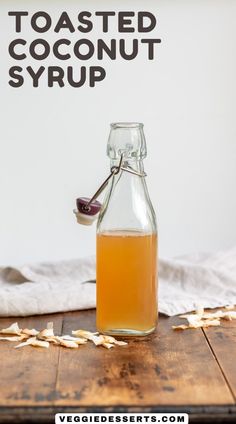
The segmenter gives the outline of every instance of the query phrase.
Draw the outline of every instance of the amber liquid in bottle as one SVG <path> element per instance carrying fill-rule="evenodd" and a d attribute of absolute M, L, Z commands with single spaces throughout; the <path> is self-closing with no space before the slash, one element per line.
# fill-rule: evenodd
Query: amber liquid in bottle
<path fill-rule="evenodd" d="M 104 334 L 114 335 L 143 336 L 149 334 L 155 330 L 157 321 L 157 230 L 155 214 L 148 192 L 143 164 L 143 160 L 146 156 L 146 144 L 142 123 L 113 123 L 111 127 L 107 148 L 107 154 L 111 160 L 110 168 L 117 171 L 110 180 L 105 199 L 98 218 L 97 229 L 97 271 L 96 275 L 97 289 L 97 313 L 96 322 L 98 331 Z"/>
<path fill-rule="evenodd" d="M 156 325 L 157 317 L 157 301 L 156 297 L 157 271 L 157 235 L 154 233 L 146 234 L 141 232 L 127 231 L 123 232 L 119 231 L 113 231 L 97 235 L 97 327 L 100 332 L 112 334 L 138 333 L 148 334 L 153 331 Z"/>

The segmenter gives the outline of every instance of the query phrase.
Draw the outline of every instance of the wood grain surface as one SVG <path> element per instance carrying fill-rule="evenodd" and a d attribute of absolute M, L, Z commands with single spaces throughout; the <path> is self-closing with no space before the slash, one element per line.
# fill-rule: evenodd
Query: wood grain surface
<path fill-rule="evenodd" d="M 206 338 L 218 364 L 221 369 L 225 379 L 226 380 L 234 398 L 236 399 L 236 320 L 232 320 L 231 322 L 223 321 L 221 326 L 212 331 L 213 329 L 212 327 L 204 330 Z"/>
<path fill-rule="evenodd" d="M 15 422 L 16 418 L 25 422 L 53 422 L 54 413 L 64 411 L 75 412 L 92 411 L 188 411 L 195 422 L 201 418 L 213 419 L 236 420 L 236 366 L 235 356 L 236 322 L 225 322 L 222 327 L 206 329 L 203 333 L 202 329 L 175 332 L 170 328 L 181 321 L 177 318 L 160 317 L 157 331 L 149 337 L 125 339 L 130 343 L 122 348 L 118 346 L 110 350 L 89 343 L 74 350 L 51 345 L 49 349 L 34 348 L 29 346 L 21 349 L 14 349 L 15 342 L 0 342 L 0 422 Z M 70 334 L 72 330 L 81 328 L 95 331 L 95 310 L 17 319 L 19 326 L 40 329 L 45 328 L 47 321 L 53 321 L 56 334 Z M 13 322 L 13 319 L 0 319 L 0 328 L 4 328 Z"/>

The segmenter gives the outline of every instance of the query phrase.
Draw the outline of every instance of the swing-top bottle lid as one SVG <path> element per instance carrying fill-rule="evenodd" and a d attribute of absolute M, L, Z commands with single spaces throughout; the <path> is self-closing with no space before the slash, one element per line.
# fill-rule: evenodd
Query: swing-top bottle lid
<path fill-rule="evenodd" d="M 91 201 L 89 198 L 85 197 L 81 197 L 76 199 L 76 204 L 77 208 L 74 211 L 75 216 L 76 214 L 77 222 L 84 225 L 90 225 L 96 220 L 101 208 L 101 204 L 99 201 L 95 200 Z"/>
<path fill-rule="evenodd" d="M 142 123 L 128 122 L 119 122 L 115 123 L 111 123 L 111 127 L 107 147 L 107 154 L 112 160 L 120 159 L 121 154 L 123 154 L 124 159 L 141 159 L 145 158 L 147 154 L 146 143 Z"/>

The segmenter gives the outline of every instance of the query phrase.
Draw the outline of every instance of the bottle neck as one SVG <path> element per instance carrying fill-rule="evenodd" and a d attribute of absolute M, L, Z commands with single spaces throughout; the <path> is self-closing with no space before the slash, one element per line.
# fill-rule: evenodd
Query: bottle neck
<path fill-rule="evenodd" d="M 126 159 L 122 162 L 122 166 L 119 172 L 114 175 L 110 183 L 110 186 L 108 190 L 108 194 L 107 201 L 113 196 L 120 199 L 121 204 L 123 203 L 122 199 L 125 198 L 127 203 L 133 204 L 134 198 L 147 198 L 148 196 L 147 188 L 145 178 L 144 168 L 142 159 L 133 158 L 129 159 Z M 114 167 L 119 168 L 119 161 L 115 160 L 111 160 L 111 169 Z"/>
<path fill-rule="evenodd" d="M 155 214 L 148 193 L 144 171 L 143 163 L 142 159 L 133 158 L 123 161 L 122 167 L 126 170 L 122 169 L 110 179 L 107 191 L 99 217 L 98 222 L 98 232 L 121 231 L 139 231 L 147 233 L 155 233 L 156 231 Z M 111 168 L 119 166 L 119 160 L 111 160 Z"/>
<path fill-rule="evenodd" d="M 140 174 L 140 177 L 147 175 L 144 172 L 144 167 L 142 159 L 132 158 L 125 158 L 122 163 L 122 167 L 121 170 L 132 175 L 132 171 L 133 171 L 133 175 L 138 174 Z M 110 164 L 111 169 L 115 167 L 118 168 L 119 166 L 119 160 L 112 160 L 111 159 Z"/>
<path fill-rule="evenodd" d="M 156 232 L 156 226 L 155 215 L 148 193 L 144 171 L 143 160 L 146 156 L 146 146 L 145 137 L 143 131 L 143 125 L 139 123 L 112 123 L 107 148 L 107 153 L 111 161 L 110 163 L 113 176 L 110 178 L 105 199 L 101 209 L 98 221 L 97 228 L 98 233 L 114 231 L 143 233 L 148 234 Z"/>

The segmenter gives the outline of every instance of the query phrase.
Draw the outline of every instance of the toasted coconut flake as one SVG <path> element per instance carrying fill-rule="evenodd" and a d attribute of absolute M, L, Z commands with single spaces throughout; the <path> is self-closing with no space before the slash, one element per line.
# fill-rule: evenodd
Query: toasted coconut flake
<path fill-rule="evenodd" d="M 20 336 L 16 336 L 16 337 L 20 337 L 21 340 L 25 340 L 29 339 L 30 336 L 26 335 L 28 334 L 23 334 L 23 332 Z"/>
<path fill-rule="evenodd" d="M 29 345 L 33 342 L 36 341 L 36 337 L 32 337 L 27 340 L 28 341 L 23 342 L 16 346 L 14 346 L 14 348 L 18 348 L 23 347 Z"/>
<path fill-rule="evenodd" d="M 21 341 L 28 338 L 27 335 L 18 335 L 20 336 L 4 337 L 0 337 L 0 340 L 5 341 L 3 340 L 8 341 L 14 342 L 18 341 Z"/>
<path fill-rule="evenodd" d="M 223 319 L 229 320 L 236 319 L 236 311 L 226 311 L 228 312 L 224 312 L 222 318 Z"/>
<path fill-rule="evenodd" d="M 195 322 L 198 327 L 197 323 L 201 322 L 199 321 L 218 320 L 222 319 L 229 320 L 236 319 L 236 311 L 231 311 L 232 306 L 230 305 L 228 310 L 224 311 L 220 310 L 218 310 L 214 312 L 208 312 L 202 311 L 201 314 L 189 314 L 181 315 L 180 318 L 186 318 L 190 326 L 192 325 L 195 326 Z"/>
<path fill-rule="evenodd" d="M 122 346 L 128 344 L 125 342 L 119 341 L 114 338 L 114 337 L 106 335 L 101 335 L 97 336 L 94 337 L 96 337 L 93 341 L 96 346 L 98 346 L 100 345 L 105 347 L 109 349 L 109 348 L 114 347 L 115 344 L 118 345 Z"/>
<path fill-rule="evenodd" d="M 202 321 L 202 327 L 205 328 L 213 326 L 220 326 L 220 319 L 216 319 L 218 318 L 214 319 L 209 319 Z"/>
<path fill-rule="evenodd" d="M 87 343 L 87 339 L 82 338 L 78 337 L 74 337 L 69 335 L 63 335 L 65 336 L 60 336 L 60 339 L 68 341 L 72 341 L 78 344 L 85 344 Z"/>
<path fill-rule="evenodd" d="M 100 336 L 102 337 L 104 342 L 107 343 L 115 343 L 116 340 L 115 337 L 111 336 L 107 336 L 106 334 L 101 334 Z"/>
<path fill-rule="evenodd" d="M 47 341 L 43 341 L 39 340 L 35 337 L 31 337 L 26 341 L 14 347 L 17 348 L 23 347 L 29 345 L 30 345 L 34 347 L 40 347 L 47 348 L 49 347 L 49 343 Z"/>
<path fill-rule="evenodd" d="M 112 343 L 113 345 L 116 341 L 116 340 L 113 336 L 105 335 L 101 335 L 98 337 L 102 337 L 100 338 L 104 341 L 102 342 L 108 343 Z"/>
<path fill-rule="evenodd" d="M 114 337 L 106 335 L 100 335 L 102 336 L 105 343 L 110 343 L 115 344 L 121 346 L 127 345 L 129 343 L 122 341 L 116 340 Z"/>
<path fill-rule="evenodd" d="M 5 329 L 0 330 L 0 334 L 9 334 L 20 335 L 21 333 L 21 329 L 19 327 L 17 322 L 14 323 L 10 325 L 11 326 Z"/>
<path fill-rule="evenodd" d="M 58 345 L 60 345 L 60 341 L 58 339 L 59 337 L 57 336 L 53 336 L 55 337 L 47 337 L 46 341 L 53 344 Z"/>
<path fill-rule="evenodd" d="M 94 333 L 80 329 L 78 330 L 72 331 L 72 334 L 78 337 L 80 337 L 84 338 L 88 340 L 93 340 L 94 336 L 97 336 L 98 334 L 98 332 L 94 332 Z"/>
<path fill-rule="evenodd" d="M 177 326 L 172 326 L 172 329 L 175 330 L 181 330 L 190 329 L 191 327 L 187 325 L 181 325 Z"/>
<path fill-rule="evenodd" d="M 227 310 L 233 310 L 235 307 L 235 305 L 226 305 L 225 308 Z"/>
<path fill-rule="evenodd" d="M 81 329 L 79 330 L 72 331 L 72 334 L 80 338 L 80 337 L 85 339 L 88 340 L 93 341 L 93 342 L 96 346 L 101 344 L 102 339 L 101 338 L 98 334 L 97 332 L 93 333 L 88 331 L 82 330 Z"/>
<path fill-rule="evenodd" d="M 186 325 L 172 326 L 172 329 L 177 330 L 194 329 L 201 328 L 205 328 L 213 326 L 219 326 L 220 324 L 220 320 L 218 319 L 211 319 L 213 320 L 208 319 L 206 320 L 201 320 L 194 322 L 188 324 L 190 325 Z"/>
<path fill-rule="evenodd" d="M 49 329 L 45 329 L 41 331 L 40 331 L 38 335 L 37 336 L 38 339 L 41 340 L 47 340 L 47 338 L 55 336 L 54 335 L 54 334 L 50 329 L 48 330 Z"/>
<path fill-rule="evenodd" d="M 128 345 L 128 343 L 123 341 L 116 340 L 115 344 L 119 346 L 123 346 Z"/>
<path fill-rule="evenodd" d="M 197 328 L 199 327 L 199 323 L 203 320 L 201 320 L 201 316 L 200 316 L 196 314 L 188 314 L 190 315 L 184 315 L 179 317 L 181 318 L 185 318 L 188 322 L 188 326 L 186 327 L 191 328 Z"/>
<path fill-rule="evenodd" d="M 68 340 L 65 340 L 61 339 L 60 341 L 60 345 L 68 348 L 78 348 L 78 344 L 76 342 Z"/>
<path fill-rule="evenodd" d="M 33 347 L 38 347 L 49 348 L 49 342 L 47 341 L 43 341 L 39 340 L 35 339 L 37 340 L 31 342 L 30 345 L 35 346 Z"/>
<path fill-rule="evenodd" d="M 114 348 L 114 344 L 108 343 L 109 342 L 105 342 L 101 344 L 103 345 L 101 346 L 103 346 L 108 349 L 112 348 L 113 346 Z"/>
<path fill-rule="evenodd" d="M 26 329 L 28 328 L 24 329 L 23 328 L 22 333 L 23 333 L 29 336 L 37 336 L 39 333 L 39 331 L 35 329 Z"/>
<path fill-rule="evenodd" d="M 70 345 L 70 342 L 72 342 L 78 345 L 86 344 L 87 342 L 87 340 L 86 339 L 78 338 L 71 336 L 55 336 L 53 337 L 47 338 L 47 341 L 57 345 L 61 345 L 67 347 L 74 347 L 74 345 L 68 346 Z M 67 343 L 68 341 L 69 343 Z"/>
<path fill-rule="evenodd" d="M 201 318 L 206 319 L 211 319 L 220 318 L 228 320 L 236 319 L 236 311 L 224 311 L 218 310 L 218 311 L 211 313 L 204 313 L 203 317 Z"/>
<path fill-rule="evenodd" d="M 220 309 L 219 311 L 213 312 L 205 312 L 201 315 L 195 314 L 190 314 L 180 315 L 179 318 L 182 318 L 187 319 L 190 324 L 195 322 L 199 322 L 200 320 L 211 319 L 218 319 L 223 317 L 225 313 L 226 314 L 229 312 L 222 312 Z"/>
<path fill-rule="evenodd" d="M 50 338 L 54 337 L 53 322 L 49 322 L 48 324 L 47 322 L 47 328 L 39 332 L 37 336 L 39 338 L 37 339 L 46 340 L 50 337 Z"/>
<path fill-rule="evenodd" d="M 23 342 L 13 347 L 18 348 L 30 345 L 36 347 L 41 347 L 48 348 L 50 343 L 63 346 L 69 348 L 76 348 L 80 345 L 86 344 L 88 340 L 92 341 L 96 346 L 100 345 L 108 349 L 112 348 L 115 345 L 123 346 L 128 344 L 122 341 L 116 340 L 113 336 L 101 335 L 97 332 L 92 332 L 80 329 L 72 332 L 73 336 L 69 335 L 59 336 L 54 336 L 53 326 L 53 322 L 48 322 L 46 328 L 40 331 L 34 329 L 30 329 L 26 328 L 22 330 L 19 327 L 17 323 L 13 323 L 10 327 L 0 330 L 0 334 L 4 336 L 0 336 L 0 340 L 11 341 L 20 341 Z"/>
<path fill-rule="evenodd" d="M 97 346 L 101 345 L 109 348 L 112 346 L 105 346 L 112 344 L 113 346 L 116 345 L 121 345 L 119 346 L 127 345 L 127 343 L 125 342 L 116 340 L 114 337 L 110 336 L 102 335 L 98 335 L 100 336 L 95 336 L 93 340 L 92 340 L 96 346 Z"/>
<path fill-rule="evenodd" d="M 104 335 L 100 335 L 96 332 L 94 333 L 79 329 L 81 330 L 78 330 L 72 331 L 72 334 L 76 336 L 84 338 L 91 341 L 97 346 L 101 345 L 106 347 L 109 348 L 111 347 L 110 344 L 116 344 L 122 346 L 128 344 L 125 342 L 119 341 L 114 338 L 115 337 Z"/>
<path fill-rule="evenodd" d="M 236 311 L 226 310 L 227 311 L 218 310 L 214 312 L 205 312 L 203 308 L 199 311 L 195 311 L 198 313 L 192 314 L 194 313 L 182 315 L 181 314 L 180 318 L 184 318 L 188 320 L 188 325 L 173 326 L 172 328 L 175 330 L 182 329 L 182 330 L 194 328 L 205 328 L 213 326 L 220 326 L 221 322 L 221 319 L 229 320 L 236 319 Z M 231 310 L 231 305 L 230 308 Z"/>
<path fill-rule="evenodd" d="M 102 345 L 105 343 L 106 343 L 103 336 L 101 335 L 97 336 L 94 336 L 92 340 L 95 345 L 97 346 Z M 107 343 L 109 343 L 108 341 Z"/>
<path fill-rule="evenodd" d="M 201 321 L 201 317 L 199 315 L 193 316 L 195 315 L 187 317 L 186 316 L 187 322 L 188 320 L 189 325 L 195 328 L 196 327 L 198 327 L 198 325 Z"/>
<path fill-rule="evenodd" d="M 218 319 L 223 317 L 224 313 L 223 311 L 219 310 L 215 312 L 205 312 L 202 317 L 202 319 L 216 319 L 214 318 Z"/>

